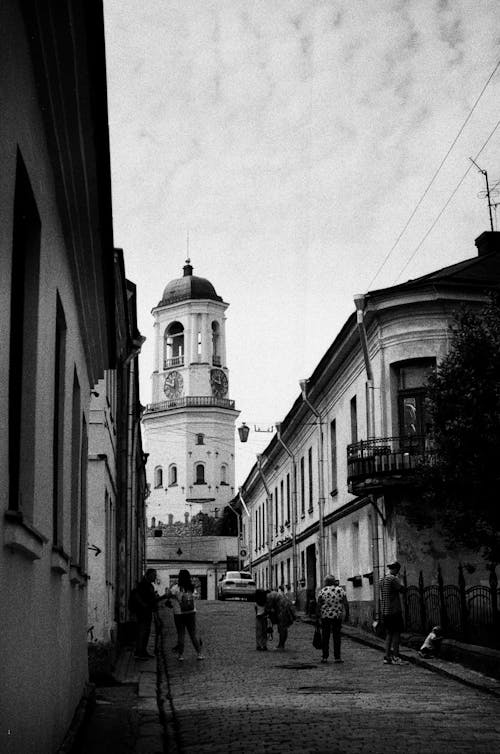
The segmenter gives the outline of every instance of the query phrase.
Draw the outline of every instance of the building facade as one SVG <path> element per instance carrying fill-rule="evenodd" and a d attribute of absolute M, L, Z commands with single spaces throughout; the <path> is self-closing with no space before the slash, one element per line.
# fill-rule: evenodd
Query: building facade
<path fill-rule="evenodd" d="M 406 283 L 356 297 L 356 308 L 308 380 L 301 385 L 301 393 L 242 486 L 242 495 L 251 517 L 242 516 L 248 567 L 255 575 L 259 586 L 289 585 L 303 609 L 310 605 L 325 574 L 334 573 L 346 588 L 351 607 L 351 620 L 369 626 L 377 609 L 377 585 L 388 561 L 401 560 L 408 579 L 414 582 L 421 576 L 429 583 L 456 578 L 457 556 L 449 553 L 435 532 L 417 532 L 398 514 L 398 500 L 415 495 L 411 474 L 428 451 L 427 437 L 429 428 L 425 411 L 425 384 L 429 374 L 448 352 L 453 316 L 461 305 L 480 306 L 486 301 L 488 291 L 500 281 L 500 246 L 497 233 L 484 233 L 477 241 L 479 256 Z M 488 584 L 488 575 L 478 555 L 463 553 L 478 582 Z"/>
<path fill-rule="evenodd" d="M 0 54 L 0 153 L 3 171 L 0 186 L 0 330 L 3 347 L 0 357 L 0 384 L 2 388 L 0 447 L 1 507 L 0 598 L 2 602 L 0 712 L 0 751 L 51 754 L 61 746 L 88 685 L 88 597 L 90 581 L 95 577 L 98 609 L 109 599 L 108 613 L 99 612 L 101 630 L 113 630 L 113 591 L 101 583 L 92 566 L 112 557 L 113 524 L 109 523 L 107 544 L 98 538 L 107 525 L 98 517 L 107 510 L 110 523 L 113 503 L 117 508 L 116 528 L 118 560 L 102 573 L 121 591 L 132 576 L 122 568 L 138 570 L 135 560 L 122 551 L 137 537 L 137 518 L 125 511 L 131 499 L 121 498 L 113 464 L 129 440 L 121 437 L 122 426 L 116 426 L 116 436 L 94 437 L 96 411 L 102 414 L 101 428 L 114 411 L 113 390 L 120 396 L 118 371 L 135 368 L 119 362 L 124 322 L 117 310 L 122 304 L 116 289 L 116 255 L 113 242 L 103 17 L 101 2 L 39 0 L 35 3 L 6 0 L 0 7 L 0 24 L 3 36 Z M 120 423 L 136 424 L 133 453 L 139 453 L 138 419 L 117 410 Z M 126 541 L 121 532 L 126 525 L 135 532 Z M 89 444 L 93 456 L 106 455 L 109 461 L 89 459 Z M 89 543 L 89 518 L 93 529 Z M 110 505 L 106 508 L 105 485 Z"/>
<path fill-rule="evenodd" d="M 229 372 L 226 359 L 225 314 L 227 306 L 208 280 L 193 275 L 193 268 L 187 259 L 182 277 L 169 282 L 158 305 L 152 311 L 154 319 L 155 361 L 152 377 L 152 402 L 146 408 L 142 419 L 145 448 L 148 454 L 148 483 L 150 487 L 147 509 L 148 524 L 154 518 L 157 523 L 185 522 L 200 512 L 217 517 L 234 495 L 235 458 L 235 422 L 239 413 L 229 395 Z"/>

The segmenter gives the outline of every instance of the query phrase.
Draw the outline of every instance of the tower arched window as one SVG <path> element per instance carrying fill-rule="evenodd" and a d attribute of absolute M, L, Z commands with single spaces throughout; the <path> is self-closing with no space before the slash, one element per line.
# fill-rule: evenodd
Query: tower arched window
<path fill-rule="evenodd" d="M 159 488 L 163 487 L 163 470 L 161 466 L 157 466 L 155 469 L 154 474 L 154 484 L 155 488 Z"/>
<path fill-rule="evenodd" d="M 205 476 L 205 468 L 203 464 L 200 463 L 195 465 L 195 484 L 204 484 L 206 483 Z"/>
<path fill-rule="evenodd" d="M 213 365 L 218 366 L 222 366 L 220 351 L 220 326 L 218 322 L 214 321 L 212 323 L 212 361 Z"/>
<path fill-rule="evenodd" d="M 227 477 L 227 467 L 224 463 L 221 467 L 220 472 L 220 484 L 222 485 L 226 485 L 228 484 Z"/>
<path fill-rule="evenodd" d="M 170 324 L 165 330 L 164 343 L 164 369 L 174 366 L 182 366 L 184 363 L 184 330 L 183 325 L 177 321 Z"/>
<path fill-rule="evenodd" d="M 172 464 L 169 468 L 169 486 L 173 486 L 178 484 L 178 473 L 176 464 Z"/>
<path fill-rule="evenodd" d="M 204 445 L 204 434 L 202 433 L 198 433 L 196 436 L 196 445 Z"/>

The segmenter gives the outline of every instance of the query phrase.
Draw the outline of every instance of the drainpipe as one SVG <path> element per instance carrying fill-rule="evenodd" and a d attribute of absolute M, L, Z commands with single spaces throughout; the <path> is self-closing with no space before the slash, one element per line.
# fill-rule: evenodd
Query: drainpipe
<path fill-rule="evenodd" d="M 357 316 L 357 324 L 367 377 L 366 386 L 367 408 L 367 419 L 368 439 L 375 437 L 374 394 L 374 387 L 373 372 L 369 356 L 367 334 L 364 318 L 365 298 L 364 294 L 359 294 L 354 297 Z M 385 526 L 385 520 L 372 494 L 369 497 L 375 514 L 372 520 L 373 579 L 374 613 L 378 616 L 379 606 L 379 591 L 378 586 L 380 578 L 379 517 Z"/>
<path fill-rule="evenodd" d="M 264 476 L 262 469 L 262 464 L 263 454 L 257 454 L 257 468 L 266 492 L 267 516 L 268 561 L 269 575 L 269 585 L 272 589 L 272 581 L 273 577 L 272 568 L 272 513 L 271 494 Z"/>
<path fill-rule="evenodd" d="M 324 540 L 324 509 L 325 505 L 324 490 L 324 481 L 323 468 L 324 464 L 323 453 L 323 434 L 322 421 L 320 413 L 312 404 L 307 397 L 307 380 L 301 380 L 299 383 L 303 400 L 316 417 L 318 430 L 318 465 L 319 529 L 318 547 L 319 563 L 319 576 L 320 588 L 323 584 L 325 574 L 324 551 L 325 553 Z"/>
<path fill-rule="evenodd" d="M 298 585 L 298 570 L 297 555 L 296 538 L 297 516 L 297 501 L 296 478 L 296 464 L 295 457 L 283 440 L 281 434 L 281 422 L 277 422 L 275 426 L 277 433 L 277 438 L 280 443 L 290 458 L 292 465 L 292 479 L 291 484 L 292 506 L 292 518 L 291 522 L 292 536 L 292 564 L 294 600 L 297 601 Z"/>
<path fill-rule="evenodd" d="M 374 399 L 374 385 L 372 368 L 369 356 L 367 334 L 364 319 L 364 315 L 365 295 L 359 294 L 354 297 L 357 316 L 357 323 L 364 360 L 367 378 L 366 385 L 367 409 L 367 421 L 368 439 L 373 438 L 375 434 Z"/>

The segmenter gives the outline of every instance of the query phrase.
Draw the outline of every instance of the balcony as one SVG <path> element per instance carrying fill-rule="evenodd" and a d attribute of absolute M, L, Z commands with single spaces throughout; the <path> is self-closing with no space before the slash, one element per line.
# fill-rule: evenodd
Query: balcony
<path fill-rule="evenodd" d="M 164 369 L 169 369 L 175 367 L 183 366 L 184 364 L 184 355 L 181 355 L 170 358 L 164 360 Z"/>
<path fill-rule="evenodd" d="M 429 462 L 434 455 L 429 436 L 420 435 L 376 438 L 347 445 L 348 484 L 354 494 L 360 494 L 388 487 L 399 486 L 404 486 L 412 483 L 416 469 L 424 462 Z"/>
<path fill-rule="evenodd" d="M 150 404 L 146 405 L 145 414 L 160 412 L 181 408 L 200 407 L 212 407 L 234 410 L 236 401 L 224 398 L 218 398 L 211 396 L 189 396 L 163 401 L 159 403 Z"/>

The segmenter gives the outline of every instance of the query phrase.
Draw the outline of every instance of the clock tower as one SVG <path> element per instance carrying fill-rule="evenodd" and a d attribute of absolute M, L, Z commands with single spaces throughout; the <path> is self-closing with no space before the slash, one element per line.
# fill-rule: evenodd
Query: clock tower
<path fill-rule="evenodd" d="M 152 376 L 152 402 L 146 406 L 142 421 L 145 450 L 148 454 L 147 475 L 151 491 L 147 503 L 148 525 L 154 516 L 156 522 L 170 523 L 189 519 L 200 511 L 217 516 L 235 495 L 235 421 L 239 414 L 230 398 L 225 335 L 226 311 L 228 307 L 207 279 L 193 275 L 193 268 L 188 258 L 183 269 L 183 276 L 168 283 L 158 304 L 152 311 L 154 319 L 154 370 Z"/>

